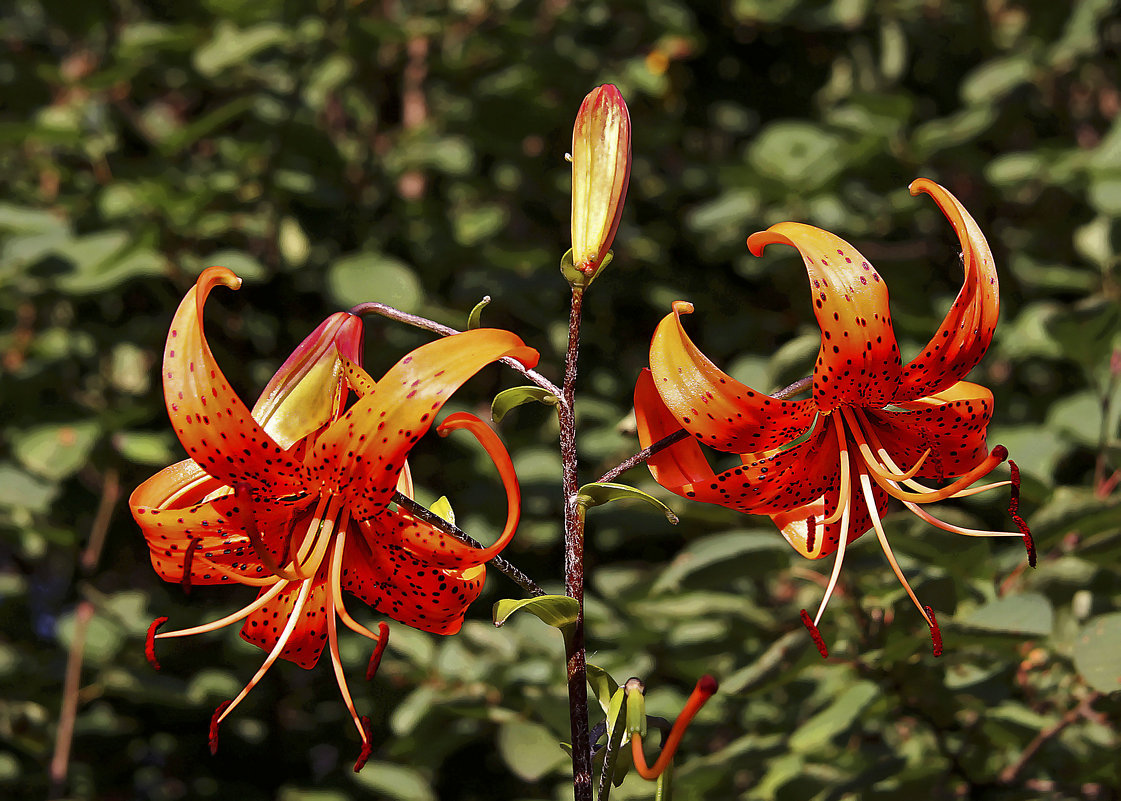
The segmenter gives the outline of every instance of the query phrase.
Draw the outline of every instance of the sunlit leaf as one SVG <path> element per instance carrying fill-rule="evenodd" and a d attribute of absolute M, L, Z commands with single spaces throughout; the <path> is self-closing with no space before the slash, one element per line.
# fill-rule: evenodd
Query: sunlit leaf
<path fill-rule="evenodd" d="M 508 389 L 498 393 L 493 400 L 491 412 L 493 421 L 498 424 L 512 408 L 528 403 L 537 402 L 547 405 L 556 405 L 558 399 L 554 394 L 540 387 L 532 386 L 522 386 Z"/>
<path fill-rule="evenodd" d="M 676 524 L 678 520 L 677 516 L 670 508 L 660 501 L 647 493 L 626 485 L 604 482 L 606 483 L 591 483 L 580 487 L 577 494 L 578 502 L 586 508 L 621 500 L 637 500 L 642 501 L 662 511 L 671 524 Z"/>

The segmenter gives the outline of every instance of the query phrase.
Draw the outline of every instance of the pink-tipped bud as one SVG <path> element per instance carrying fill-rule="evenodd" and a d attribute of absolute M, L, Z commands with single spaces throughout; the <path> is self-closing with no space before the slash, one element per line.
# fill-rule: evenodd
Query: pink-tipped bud
<path fill-rule="evenodd" d="M 252 412 L 252 416 L 281 447 L 286 449 L 341 414 L 345 407 L 346 399 L 343 358 L 360 365 L 363 327 L 360 317 L 340 311 L 330 316 L 297 347 L 266 386 Z"/>
<path fill-rule="evenodd" d="M 628 109 L 618 89 L 614 85 L 606 84 L 595 89 L 586 96 L 578 112 L 574 126 L 571 158 L 572 164 L 572 265 L 590 281 L 602 265 L 613 241 L 620 220 L 628 185 L 631 160 L 631 124 Z"/>

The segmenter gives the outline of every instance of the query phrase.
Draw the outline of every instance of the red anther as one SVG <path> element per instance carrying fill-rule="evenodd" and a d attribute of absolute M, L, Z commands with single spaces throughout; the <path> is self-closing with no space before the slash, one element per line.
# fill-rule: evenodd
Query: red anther
<path fill-rule="evenodd" d="M 1014 461 L 1009 460 L 1011 484 L 1010 500 L 1008 511 L 1021 533 L 1027 553 L 1029 565 L 1034 568 L 1036 567 L 1036 550 L 1029 526 L 1018 511 L 1020 491 L 1020 470 Z"/>
<path fill-rule="evenodd" d="M 149 664 L 156 670 L 160 670 L 160 665 L 155 654 L 155 635 L 159 627 L 168 621 L 168 617 L 157 617 L 150 625 L 147 632 L 145 647 L 145 656 Z"/>
<path fill-rule="evenodd" d="M 807 521 L 806 548 L 807 552 L 813 552 L 816 538 L 816 528 L 817 522 L 815 516 L 810 516 Z"/>
<path fill-rule="evenodd" d="M 816 646 L 823 658 L 828 658 L 828 649 L 820 632 L 805 609 L 801 610 L 801 620 L 803 624 L 808 630 Z"/>
<path fill-rule="evenodd" d="M 367 681 L 371 680 L 375 675 L 380 664 L 382 655 L 387 645 L 389 636 L 389 626 L 385 623 L 380 621 L 379 628 L 378 641 L 369 661 L 366 672 L 365 677 Z"/>
<path fill-rule="evenodd" d="M 1002 445 L 997 445 L 992 450 L 991 455 L 996 456 L 1000 461 L 1004 461 L 1008 459 L 1008 451 L 1006 447 Z"/>
<path fill-rule="evenodd" d="M 215 710 L 211 719 L 209 731 L 209 747 L 212 755 L 216 755 L 218 744 L 218 734 L 219 720 L 221 716 L 232 703 L 232 700 L 226 700 L 219 705 Z"/>
<path fill-rule="evenodd" d="M 353 768 L 355 773 L 359 773 L 366 763 L 372 752 L 372 728 L 368 716 L 362 716 L 360 720 L 364 734 L 362 748 Z"/>
<path fill-rule="evenodd" d="M 198 547 L 200 542 L 200 538 L 191 538 L 188 543 L 184 557 L 183 570 L 183 575 L 180 581 L 183 590 L 186 595 L 189 595 L 191 590 L 191 573 L 194 554 Z"/>
<path fill-rule="evenodd" d="M 943 647 L 942 636 L 933 609 L 929 606 L 923 606 L 926 612 L 930 622 L 933 656 L 940 657 L 943 651 Z"/>

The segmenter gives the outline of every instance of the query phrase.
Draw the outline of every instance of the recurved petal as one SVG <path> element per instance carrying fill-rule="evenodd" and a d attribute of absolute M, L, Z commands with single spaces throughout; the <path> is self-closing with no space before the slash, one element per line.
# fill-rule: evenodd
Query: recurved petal
<path fill-rule="evenodd" d="M 683 440 L 649 457 L 647 463 L 656 481 L 665 488 L 685 498 L 716 504 L 745 513 L 766 514 L 797 507 L 820 495 L 839 478 L 839 465 L 836 441 L 823 426 L 809 434 L 804 441 L 777 452 L 743 457 L 744 465 L 715 474 L 695 440 Z M 657 395 L 652 386 L 652 381 L 644 372 L 636 388 L 636 417 L 643 447 L 673 431 L 672 417 L 664 407 L 659 408 Z"/>
<path fill-rule="evenodd" d="M 228 485 L 244 487 L 257 497 L 292 494 L 303 486 L 299 466 L 293 462 L 252 417 L 219 368 L 207 343 L 203 328 L 203 308 L 210 291 L 219 284 L 235 289 L 240 286 L 241 280 L 227 268 L 211 267 L 204 271 L 182 301 L 173 320 L 166 345 L 163 368 L 164 394 L 169 416 L 180 440 L 190 456 L 211 475 Z"/>
<path fill-rule="evenodd" d="M 929 179 L 918 179 L 910 185 L 911 194 L 927 193 L 931 196 L 953 226 L 960 242 L 964 278 L 961 290 L 939 329 L 921 353 L 904 367 L 895 400 L 910 400 L 940 392 L 965 376 L 979 361 L 988 348 L 994 333 L 999 313 L 998 279 L 992 254 L 986 239 L 974 219 L 951 193 Z"/>
<path fill-rule="evenodd" d="M 932 396 L 899 404 L 887 410 L 864 410 L 872 426 L 872 433 L 899 468 L 906 470 L 911 468 L 927 449 L 931 451 L 916 476 L 941 481 L 964 475 L 987 457 L 986 432 L 994 407 L 992 392 L 983 386 L 968 382 L 959 382 L 949 388 Z"/>
<path fill-rule="evenodd" d="M 800 223 L 784 222 L 752 235 L 747 241 L 751 252 L 758 256 L 769 243 L 791 244 L 801 252 L 809 277 L 815 314 L 821 330 L 821 346 L 814 373 L 814 400 L 822 411 L 829 412 L 843 405 L 872 406 L 883 405 L 895 397 L 901 369 L 900 357 L 890 315 L 887 286 L 869 262 L 850 244 L 827 231 Z"/>
<path fill-rule="evenodd" d="M 347 537 L 342 566 L 342 587 L 370 606 L 393 619 L 420 630 L 442 634 L 453 634 L 459 630 L 468 607 L 481 593 L 485 579 L 485 567 L 480 565 L 459 570 L 438 568 L 402 547 L 385 543 L 386 532 L 376 519 L 353 525 L 352 535 Z"/>
<path fill-rule="evenodd" d="M 130 508 L 147 542 L 154 569 L 166 582 L 183 582 L 185 572 L 191 585 L 235 583 L 242 579 L 251 581 L 269 576 L 234 513 L 239 506 L 230 489 L 204 471 L 191 460 L 184 460 L 161 471 L 136 488 L 129 499 Z M 300 511 L 293 505 L 276 502 L 261 507 L 262 544 L 277 559 L 286 551 L 288 524 Z"/>
<path fill-rule="evenodd" d="M 281 448 L 286 449 L 342 414 L 347 398 L 344 364 L 353 367 L 361 363 L 363 325 L 360 317 L 344 312 L 332 315 L 322 323 L 295 349 L 266 386 L 252 411 L 252 416 Z"/>
<path fill-rule="evenodd" d="M 839 544 L 842 525 L 840 520 L 826 524 L 822 523 L 835 511 L 840 495 L 840 485 L 837 481 L 818 499 L 793 509 L 770 516 L 784 537 L 798 553 L 807 558 L 814 559 L 822 558 L 836 551 Z M 858 477 L 854 472 L 850 480 L 850 515 L 847 542 L 851 542 L 872 528 L 872 522 Z M 881 518 L 886 512 L 890 497 L 877 485 L 872 485 L 872 491 Z"/>
<path fill-rule="evenodd" d="M 673 303 L 674 311 L 663 319 L 655 331 L 650 348 L 651 372 L 656 389 L 665 406 L 681 425 L 702 443 L 718 450 L 742 454 L 766 451 L 793 441 L 811 426 L 816 410 L 810 401 L 783 401 L 755 391 L 722 372 L 697 348 L 685 332 L 680 317 L 693 311 L 692 304 L 682 301 Z"/>
<path fill-rule="evenodd" d="M 306 669 L 314 667 L 327 641 L 327 615 L 334 614 L 333 608 L 328 608 L 327 581 L 328 559 L 323 564 L 314 579 L 303 608 L 298 611 L 298 620 L 279 656 Z M 276 597 L 247 617 L 241 632 L 242 638 L 268 652 L 275 647 L 285 626 L 293 614 L 301 583 L 293 580 Z M 262 588 L 260 595 L 266 593 L 269 588 Z"/>
<path fill-rule="evenodd" d="M 510 332 L 493 329 L 474 329 L 422 345 L 394 365 L 369 393 L 358 400 L 341 418 L 327 429 L 316 444 L 314 454 L 307 459 L 313 477 L 337 489 L 346 498 L 352 517 L 359 520 L 370 518 L 389 502 L 408 453 L 418 439 L 428 431 L 436 414 L 458 388 L 485 365 L 504 357 L 512 357 L 528 367 L 536 365 L 538 354 Z"/>

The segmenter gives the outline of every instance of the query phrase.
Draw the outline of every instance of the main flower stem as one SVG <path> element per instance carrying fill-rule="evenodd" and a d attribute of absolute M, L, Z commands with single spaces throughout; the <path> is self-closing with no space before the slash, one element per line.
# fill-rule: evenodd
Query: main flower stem
<path fill-rule="evenodd" d="M 588 707 L 584 623 L 584 509 L 577 503 L 578 489 L 575 408 L 575 388 L 579 347 L 579 335 L 584 289 L 573 286 L 571 299 L 568 343 L 561 403 L 557 405 L 560 434 L 560 451 L 562 462 L 562 490 L 564 502 L 565 560 L 565 593 L 578 602 L 577 615 L 572 632 L 566 643 L 567 672 L 572 746 L 574 801 L 593 801 Z"/>

